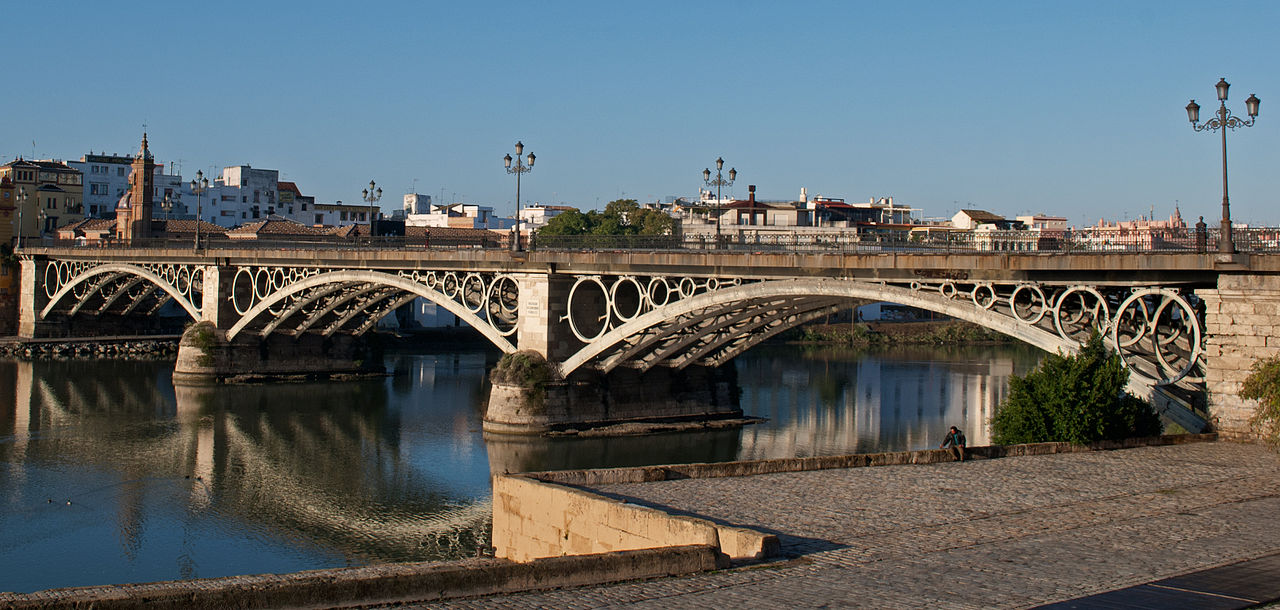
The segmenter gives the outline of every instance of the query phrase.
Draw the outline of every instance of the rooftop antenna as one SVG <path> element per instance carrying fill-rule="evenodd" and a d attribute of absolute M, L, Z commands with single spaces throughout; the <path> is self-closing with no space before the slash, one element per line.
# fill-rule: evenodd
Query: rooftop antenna
<path fill-rule="evenodd" d="M 410 192 L 413 194 L 416 194 L 416 183 L 418 179 L 416 177 L 412 179 Z"/>

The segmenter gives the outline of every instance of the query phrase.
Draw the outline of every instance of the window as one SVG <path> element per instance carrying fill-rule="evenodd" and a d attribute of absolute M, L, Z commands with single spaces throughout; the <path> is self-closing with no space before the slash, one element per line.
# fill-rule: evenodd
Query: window
<path fill-rule="evenodd" d="M 260 191 L 259 191 L 255 189 L 253 192 L 253 202 L 256 203 L 260 203 Z"/>
<path fill-rule="evenodd" d="M 323 214 L 315 214 L 315 220 L 314 224 L 318 225 L 322 225 L 324 224 L 323 219 Z"/>
<path fill-rule="evenodd" d="M 348 220 L 348 215 L 347 211 L 341 211 L 340 214 L 340 221 L 344 221 Z"/>
<path fill-rule="evenodd" d="M 241 198 L 241 202 L 243 203 L 247 203 L 247 195 L 242 195 Z"/>
<path fill-rule="evenodd" d="M 126 168 L 124 167 L 117 167 L 117 175 L 120 176 L 126 176 L 126 171 L 125 173 Z"/>

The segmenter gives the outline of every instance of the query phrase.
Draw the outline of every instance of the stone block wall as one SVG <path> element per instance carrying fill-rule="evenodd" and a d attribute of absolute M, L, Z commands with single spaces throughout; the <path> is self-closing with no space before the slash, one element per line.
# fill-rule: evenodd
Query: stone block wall
<path fill-rule="evenodd" d="M 1257 403 L 1239 398 L 1240 387 L 1256 361 L 1280 355 L 1280 278 L 1270 276 L 1222 274 L 1219 278 L 1217 290 L 1196 290 L 1205 303 L 1206 351 L 1204 356 L 1209 409 L 1215 430 L 1225 437 L 1244 440 L 1257 438 L 1256 432 L 1250 428 L 1249 421 L 1257 407 Z"/>
<path fill-rule="evenodd" d="M 777 548 L 777 537 L 748 529 L 719 525 L 704 519 L 670 515 L 662 511 L 594 494 L 587 491 L 543 482 L 521 476 L 495 476 L 493 482 L 493 541 L 496 557 L 525 563 L 540 558 L 695 545 L 711 545 L 732 558 L 752 558 Z"/>

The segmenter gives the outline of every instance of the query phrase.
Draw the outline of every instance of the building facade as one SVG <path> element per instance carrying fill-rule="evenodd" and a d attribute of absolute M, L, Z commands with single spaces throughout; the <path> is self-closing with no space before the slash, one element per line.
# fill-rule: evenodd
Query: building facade
<path fill-rule="evenodd" d="M 20 234 L 24 240 L 48 234 L 62 224 L 83 219 L 83 181 L 81 172 L 58 160 L 27 160 L 20 158 L 0 167 L 0 181 L 6 178 L 11 182 L 16 211 L 13 220 L 16 226 L 15 234 Z"/>

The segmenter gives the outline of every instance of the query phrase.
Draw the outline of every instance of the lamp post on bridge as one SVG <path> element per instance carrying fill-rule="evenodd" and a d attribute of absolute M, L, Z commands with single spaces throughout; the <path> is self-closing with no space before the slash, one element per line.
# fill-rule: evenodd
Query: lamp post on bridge
<path fill-rule="evenodd" d="M 1198 124 L 1200 107 L 1193 98 L 1185 108 L 1194 131 L 1221 131 L 1222 163 L 1222 187 L 1223 191 L 1222 206 L 1221 233 L 1219 240 L 1219 253 L 1224 254 L 1234 254 L 1236 250 L 1233 240 L 1229 206 L 1228 189 L 1226 130 L 1253 126 L 1259 109 L 1260 99 L 1253 93 L 1245 101 L 1248 119 L 1244 120 L 1231 114 L 1225 105 L 1228 95 L 1229 84 L 1221 77 L 1215 86 L 1220 107 L 1215 116 L 1202 125 Z"/>
<path fill-rule="evenodd" d="M 367 189 L 362 190 L 362 200 L 368 203 L 370 207 L 369 228 L 370 226 L 370 243 L 372 243 L 375 230 L 375 204 L 382 198 L 382 189 L 376 186 L 375 181 L 371 180 Z"/>
<path fill-rule="evenodd" d="M 16 199 L 18 206 L 18 217 L 17 238 L 15 250 L 21 248 L 23 225 L 23 210 L 29 198 L 29 196 L 24 187 L 20 187 Z"/>
<path fill-rule="evenodd" d="M 711 172 L 708 167 L 703 173 L 704 182 L 708 187 L 712 186 L 716 186 L 716 221 L 715 225 L 716 233 L 716 248 L 720 248 L 721 232 L 721 218 L 722 214 L 721 207 L 721 187 L 726 186 L 731 186 L 734 182 L 736 178 L 736 168 L 731 168 L 728 173 L 728 180 L 723 179 L 721 172 L 724 164 L 723 158 L 717 158 L 716 163 L 717 168 L 714 180 L 711 177 Z"/>
<path fill-rule="evenodd" d="M 197 198 L 197 211 L 195 220 L 194 245 L 194 249 L 198 251 L 200 246 L 200 225 L 202 213 L 202 195 L 209 187 L 209 180 L 205 178 L 202 171 L 198 170 L 195 178 L 190 183 L 191 189 Z"/>
<path fill-rule="evenodd" d="M 517 180 L 516 215 L 516 227 L 514 248 L 518 251 L 522 250 L 520 228 L 522 223 L 520 218 L 521 206 L 520 184 L 522 174 L 531 172 L 537 157 L 531 152 L 526 156 L 527 164 L 522 163 L 522 157 L 524 146 L 520 140 L 515 145 L 515 157 L 513 166 L 513 157 L 509 154 L 505 155 L 504 162 L 507 173 L 515 175 Z"/>

